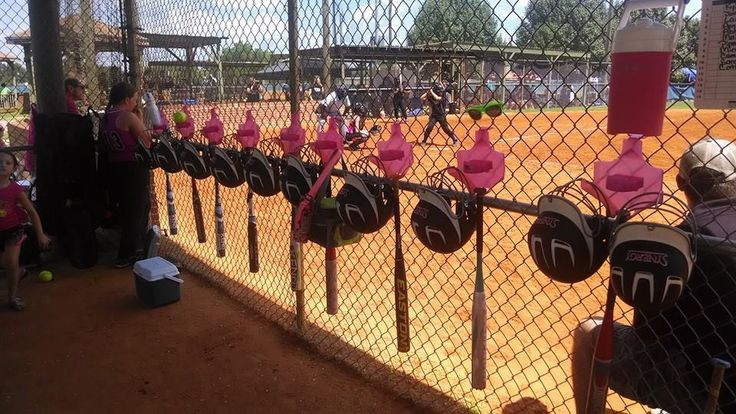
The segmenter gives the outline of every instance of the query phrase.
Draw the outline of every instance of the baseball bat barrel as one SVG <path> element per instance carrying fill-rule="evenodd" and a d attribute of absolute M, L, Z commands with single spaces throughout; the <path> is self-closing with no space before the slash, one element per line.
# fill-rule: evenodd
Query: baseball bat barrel
<path fill-rule="evenodd" d="M 473 294 L 472 317 L 472 372 L 471 376 L 472 388 L 481 390 L 486 388 L 486 326 L 487 314 L 485 292 L 477 292 Z"/>
<path fill-rule="evenodd" d="M 220 193 L 219 183 L 215 180 L 215 219 L 216 241 L 216 251 L 217 257 L 225 257 L 226 253 L 225 224 L 224 226 L 224 213 Z"/>
<path fill-rule="evenodd" d="M 707 399 L 704 410 L 704 414 L 715 414 L 718 408 L 719 403 L 718 402 L 724 377 L 725 371 L 731 367 L 730 363 L 724 360 L 717 358 L 713 358 L 711 361 L 713 365 L 713 369 L 709 386 Z"/>
<path fill-rule="evenodd" d="M 485 389 L 486 385 L 486 351 L 487 331 L 486 326 L 487 314 L 483 272 L 483 214 L 482 197 L 479 192 L 476 201 L 477 214 L 476 223 L 476 273 L 475 288 L 473 296 L 472 315 L 471 384 L 474 389 Z"/>
<path fill-rule="evenodd" d="M 258 238 L 256 217 L 253 202 L 253 191 L 248 187 L 247 199 L 248 211 L 248 222 L 247 233 L 248 241 L 249 263 L 249 271 L 256 274 L 259 270 L 259 257 Z"/>
<path fill-rule="evenodd" d="M 192 200 L 194 213 L 195 225 L 197 234 L 198 242 L 201 243 L 206 243 L 206 235 L 204 222 L 202 210 L 202 206 L 200 196 L 197 185 L 196 180 L 192 177 Z"/>
<path fill-rule="evenodd" d="M 336 248 L 326 248 L 325 253 L 326 281 L 326 289 L 327 311 L 328 314 L 333 315 L 337 314 L 339 305 L 337 269 L 337 255 Z"/>
<path fill-rule="evenodd" d="M 290 263 L 291 289 L 295 292 L 296 302 L 296 321 L 298 330 L 303 332 L 304 322 L 304 313 L 305 303 L 304 299 L 303 272 L 302 262 L 303 258 L 302 245 L 293 237 L 297 208 L 292 205 L 292 227 L 289 250 L 290 256 Z"/>
<path fill-rule="evenodd" d="M 176 212 L 174 200 L 174 193 L 170 181 L 169 173 L 165 173 L 166 188 L 167 194 L 167 210 L 169 225 L 169 235 L 175 235 L 178 233 L 178 229 Z"/>
<path fill-rule="evenodd" d="M 606 305 L 604 316 L 599 333 L 594 356 L 593 361 L 586 405 L 586 414 L 603 414 L 605 410 L 608 391 L 609 374 L 613 355 L 613 311 L 616 296 L 609 279 Z"/>
<path fill-rule="evenodd" d="M 401 237 L 400 210 L 398 187 L 394 187 L 394 195 L 397 201 L 394 206 L 395 245 L 395 302 L 396 318 L 397 340 L 397 347 L 399 352 L 408 352 L 410 349 L 410 329 L 408 309 L 408 284 L 406 274 Z"/>

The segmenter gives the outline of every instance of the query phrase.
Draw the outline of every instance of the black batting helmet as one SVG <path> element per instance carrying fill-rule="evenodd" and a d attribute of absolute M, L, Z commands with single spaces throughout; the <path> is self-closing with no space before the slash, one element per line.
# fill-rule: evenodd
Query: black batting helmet
<path fill-rule="evenodd" d="M 136 162 L 150 169 L 154 169 L 158 167 L 155 159 L 152 154 L 150 149 L 145 147 L 139 140 L 136 145 L 136 149 L 134 155 Z"/>
<path fill-rule="evenodd" d="M 181 145 L 179 156 L 180 163 L 186 173 L 196 179 L 204 179 L 210 176 L 210 172 L 199 148 L 204 146 L 196 145 L 192 141 L 184 140 Z"/>
<path fill-rule="evenodd" d="M 280 181 L 281 191 L 285 198 L 293 205 L 298 205 L 301 200 L 310 190 L 318 175 L 316 164 L 306 164 L 298 157 L 292 154 L 287 156 L 284 163 Z"/>
<path fill-rule="evenodd" d="M 275 156 L 275 150 L 277 147 L 273 140 L 260 141 L 264 151 L 257 148 L 253 149 L 249 158 L 244 167 L 246 180 L 251 189 L 257 194 L 266 197 L 276 195 L 280 190 L 280 166 L 281 160 Z"/>
<path fill-rule="evenodd" d="M 177 173 L 183 169 L 179 160 L 179 155 L 181 142 L 177 140 L 173 139 L 169 136 L 161 136 L 151 149 L 152 154 L 155 159 L 157 164 L 165 171 L 168 173 Z"/>
<path fill-rule="evenodd" d="M 352 109 L 353 113 L 359 116 L 363 117 L 367 117 L 368 115 L 368 108 L 363 104 L 358 102 L 353 105 Z"/>
<path fill-rule="evenodd" d="M 341 219 L 350 227 L 361 233 L 367 234 L 377 231 L 385 225 L 392 215 L 396 200 L 393 191 L 375 176 L 371 177 L 350 172 L 346 172 L 344 185 L 336 196 L 337 211 Z"/>
<path fill-rule="evenodd" d="M 233 149 L 227 149 L 215 146 L 209 146 L 210 153 L 208 160 L 208 166 L 211 173 L 215 179 L 222 185 L 230 188 L 239 186 L 245 182 L 245 174 L 241 159 L 242 154 L 238 151 Z"/>
<path fill-rule="evenodd" d="M 451 181 L 452 179 L 447 172 L 451 169 L 456 170 L 459 176 L 463 177 L 462 172 L 454 167 L 450 167 L 428 176 L 428 182 L 429 186 L 421 188 L 419 192 L 420 200 L 411 215 L 411 226 L 419 240 L 428 248 L 438 253 L 451 253 L 459 249 L 468 242 L 474 231 L 477 218 L 475 204 L 473 198 L 469 193 L 463 192 L 461 187 Z M 464 194 L 465 196 L 454 200 L 449 197 L 450 191 L 456 194 Z M 453 209 L 451 202 L 455 204 Z"/>
<path fill-rule="evenodd" d="M 555 281 L 563 283 L 575 283 L 586 279 L 598 271 L 607 257 L 610 226 L 601 201 L 589 194 L 584 193 L 579 186 L 580 180 L 575 180 L 557 188 L 550 193 L 541 197 L 538 204 L 538 216 L 530 228 L 527 238 L 528 246 L 533 260 L 541 271 Z M 603 193 L 593 184 L 589 183 L 601 198 Z M 586 209 L 587 217 L 581 210 L 581 206 Z"/>
<path fill-rule="evenodd" d="M 345 97 L 347 96 L 348 92 L 347 88 L 345 86 L 341 85 L 341 86 L 336 87 L 335 91 L 337 98 L 341 100 L 346 98 Z"/>
<path fill-rule="evenodd" d="M 634 307 L 646 310 L 661 311 L 674 305 L 680 297 L 689 279 L 695 257 L 692 237 L 679 228 L 665 224 L 651 222 L 653 214 L 643 214 L 642 210 L 656 210 L 662 217 L 666 221 L 674 217 L 685 220 L 695 235 L 697 227 L 687 206 L 672 196 L 667 196 L 664 202 L 651 206 L 642 205 L 643 196 L 647 196 L 651 200 L 651 194 L 643 194 L 634 198 L 621 209 L 617 218 L 617 224 L 627 219 L 632 211 L 639 210 L 637 217 L 643 221 L 622 223 L 616 226 L 612 237 L 610 257 L 612 285 L 618 296 L 625 302 Z"/>

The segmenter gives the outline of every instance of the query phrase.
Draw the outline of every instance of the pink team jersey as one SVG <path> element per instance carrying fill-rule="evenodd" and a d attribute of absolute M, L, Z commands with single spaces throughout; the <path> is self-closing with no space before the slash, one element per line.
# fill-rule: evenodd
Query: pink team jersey
<path fill-rule="evenodd" d="M 135 160 L 135 154 L 137 142 L 133 135 L 130 131 L 123 131 L 117 128 L 116 123 L 118 117 L 124 111 L 112 111 L 106 114 L 106 120 L 104 125 L 103 134 L 106 141 L 109 153 L 109 161 L 114 162 L 130 162 Z"/>
<path fill-rule="evenodd" d="M 0 188 L 0 230 L 6 230 L 21 225 L 28 218 L 25 212 L 19 205 L 20 194 L 24 191 L 22 187 L 15 182 L 11 181 L 5 188 Z"/>

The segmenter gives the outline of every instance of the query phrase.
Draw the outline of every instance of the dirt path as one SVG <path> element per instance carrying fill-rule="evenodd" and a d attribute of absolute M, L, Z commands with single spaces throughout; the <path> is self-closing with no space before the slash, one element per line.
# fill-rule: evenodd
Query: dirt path
<path fill-rule="evenodd" d="M 0 413 L 60 412 L 178 412 L 247 412 L 251 413 L 378 412 L 404 413 L 414 411 L 410 404 L 368 384 L 358 376 L 317 356 L 294 337 L 285 333 L 205 284 L 200 278 L 186 274 L 180 303 L 154 310 L 145 309 L 137 300 L 130 270 L 116 271 L 99 266 L 93 270 L 56 269 L 56 281 L 45 284 L 37 281 L 34 275 L 21 283 L 21 292 L 29 306 L 26 311 L 19 313 L 0 307 Z M 5 280 L 0 278 L 0 295 L 5 298 Z"/>

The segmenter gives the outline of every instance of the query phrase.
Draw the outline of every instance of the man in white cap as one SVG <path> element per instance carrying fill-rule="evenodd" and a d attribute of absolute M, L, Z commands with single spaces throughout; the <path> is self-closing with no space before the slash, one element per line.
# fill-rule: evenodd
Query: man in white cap
<path fill-rule="evenodd" d="M 673 308 L 654 312 L 635 309 L 633 326 L 614 323 L 614 351 L 609 380 L 609 387 L 620 395 L 654 408 L 651 412 L 668 413 L 701 413 L 705 405 L 712 368 L 711 358 L 719 358 L 734 364 L 736 360 L 736 255 L 716 254 L 699 245 L 696 261 L 689 281 L 681 297 Z M 723 139 L 706 137 L 691 145 L 680 159 L 677 186 L 684 194 L 697 225 L 699 233 L 724 239 L 736 240 L 736 144 Z M 584 413 L 590 370 L 601 318 L 590 318 L 581 322 L 574 332 L 572 359 L 572 378 L 577 413 Z M 726 371 L 719 400 L 721 413 L 736 413 L 736 369 L 732 368 Z M 685 231 L 692 231 L 686 225 L 680 225 Z"/>

